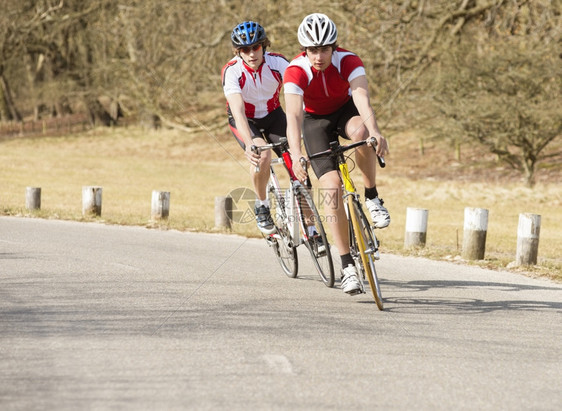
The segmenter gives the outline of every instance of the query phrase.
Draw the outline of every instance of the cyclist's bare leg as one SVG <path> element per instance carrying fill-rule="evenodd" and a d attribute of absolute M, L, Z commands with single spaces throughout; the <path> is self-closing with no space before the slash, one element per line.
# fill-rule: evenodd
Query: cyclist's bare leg
<path fill-rule="evenodd" d="M 337 248 L 340 255 L 348 254 L 350 249 L 349 239 L 348 224 L 343 204 L 341 188 L 341 181 L 337 171 L 330 171 L 320 177 L 319 182 L 320 187 L 323 191 L 322 202 L 324 203 L 325 221 L 324 225 L 329 227 L 333 236 L 334 244 Z"/>
<path fill-rule="evenodd" d="M 357 148 L 355 155 L 355 159 L 358 167 L 362 174 L 364 184 L 366 188 L 373 188 L 376 184 L 376 152 L 370 147 L 365 145 Z M 363 124 L 361 117 L 355 116 L 350 119 L 346 125 L 346 132 L 353 142 L 364 140 L 370 137 L 367 129 Z"/>
<path fill-rule="evenodd" d="M 271 150 L 264 150 L 260 155 L 260 159 L 259 164 L 260 170 L 257 174 L 253 165 L 250 166 L 250 172 L 252 180 L 257 197 L 261 200 L 265 200 L 267 197 L 267 184 L 269 180 L 271 159 Z M 263 138 L 254 138 L 253 141 L 254 145 L 259 146 L 267 144 Z"/>

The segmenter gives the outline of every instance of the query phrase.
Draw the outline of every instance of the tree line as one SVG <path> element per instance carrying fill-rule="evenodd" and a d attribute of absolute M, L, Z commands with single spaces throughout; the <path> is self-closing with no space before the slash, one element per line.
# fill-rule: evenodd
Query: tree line
<path fill-rule="evenodd" d="M 209 103 L 204 96 L 221 95 L 220 68 L 231 57 L 230 34 L 233 25 L 244 20 L 258 20 L 266 29 L 274 50 L 290 58 L 300 52 L 295 32 L 303 17 L 312 11 L 328 14 L 338 25 L 340 45 L 358 53 L 365 63 L 378 115 L 391 123 L 397 119 L 406 127 L 423 130 L 425 134 L 459 143 L 469 141 L 484 145 L 501 160 L 522 171 L 532 186 L 538 162 L 560 154 L 548 149 L 561 133 L 561 114 L 555 103 L 561 94 L 561 5 L 559 0 L 372 0 L 338 3 L 320 0 L 311 5 L 298 1 L 255 2 L 236 0 L 127 0 L 6 0 L 0 19 L 0 121 L 9 122 L 86 113 L 93 124 L 114 124 L 122 116 L 145 122 L 187 129 L 193 121 L 191 113 L 204 109 Z M 210 118 L 209 126 L 218 119 Z"/>

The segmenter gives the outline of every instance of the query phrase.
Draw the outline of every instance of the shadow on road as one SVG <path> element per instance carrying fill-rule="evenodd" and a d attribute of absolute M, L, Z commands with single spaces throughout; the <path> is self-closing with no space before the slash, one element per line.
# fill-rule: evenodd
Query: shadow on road
<path fill-rule="evenodd" d="M 544 301 L 529 299 L 506 299 L 500 300 L 486 299 L 489 291 L 494 291 L 495 296 L 497 292 L 522 293 L 528 291 L 561 291 L 560 288 L 554 287 L 494 282 L 464 281 L 411 281 L 405 282 L 384 280 L 380 282 L 386 291 L 385 303 L 389 303 L 385 307 L 385 311 L 400 311 L 404 308 L 421 307 L 429 308 L 434 307 L 442 312 L 444 307 L 451 309 L 451 313 L 458 313 L 458 311 L 477 313 L 486 313 L 501 310 L 522 310 L 529 311 L 552 310 L 562 312 L 562 301 Z M 446 293 L 459 289 L 472 290 L 471 295 L 481 294 L 483 298 L 467 298 L 447 297 Z M 432 290 L 445 295 L 441 297 L 431 296 L 415 296 L 416 293 L 424 293 Z M 393 297 L 389 295 L 392 288 L 400 291 L 400 294 L 412 294 L 407 297 Z"/>

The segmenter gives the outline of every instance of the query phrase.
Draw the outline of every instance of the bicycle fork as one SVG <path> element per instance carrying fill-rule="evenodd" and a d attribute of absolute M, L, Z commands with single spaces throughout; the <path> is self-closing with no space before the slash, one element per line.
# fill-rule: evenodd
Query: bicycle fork
<path fill-rule="evenodd" d="M 299 221 L 300 223 L 299 208 L 295 205 L 294 187 L 291 183 L 290 186 L 285 192 L 285 207 L 287 215 L 287 224 L 289 232 L 294 244 L 300 244 L 300 232 Z"/>

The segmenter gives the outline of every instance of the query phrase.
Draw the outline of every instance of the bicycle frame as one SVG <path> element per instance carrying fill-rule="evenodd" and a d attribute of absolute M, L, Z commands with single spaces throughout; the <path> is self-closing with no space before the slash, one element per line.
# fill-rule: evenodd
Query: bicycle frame
<path fill-rule="evenodd" d="M 344 191 L 342 196 L 344 200 L 343 205 L 349 221 L 356 221 L 357 217 L 352 219 L 350 214 L 353 210 L 351 201 L 360 201 L 360 197 L 351 178 L 348 165 L 342 153 L 338 154 L 338 165 L 342 182 L 342 188 Z M 366 251 L 375 254 L 375 259 L 379 259 L 378 240 L 374 235 L 374 250 L 368 249 Z M 358 227 L 354 227 L 354 230 L 358 231 Z"/>
<path fill-rule="evenodd" d="M 342 186 L 344 191 L 343 197 L 347 198 L 352 195 L 359 202 L 359 195 L 356 190 L 355 186 L 349 172 L 349 168 L 345 158 L 344 151 L 367 144 L 376 144 L 376 140 L 364 140 L 350 144 L 344 147 L 344 150 L 335 153 L 335 149 L 340 146 L 338 141 L 332 142 L 330 145 L 330 149 L 328 150 L 311 155 L 310 158 L 323 157 L 321 156 L 331 155 L 335 157 L 337 161 L 339 170 L 340 178 L 342 182 Z M 382 169 L 386 166 L 383 158 L 377 156 L 378 162 Z"/>
<path fill-rule="evenodd" d="M 360 197 L 356 190 L 355 186 L 351 178 L 347 162 L 345 160 L 343 152 L 338 155 L 338 166 L 340 171 L 340 175 L 342 182 L 342 186 L 344 191 L 343 198 L 349 201 L 344 201 L 344 207 L 347 215 L 350 219 L 351 204 L 349 200 L 352 195 L 354 200 L 358 202 L 360 201 Z M 374 246 L 374 250 L 367 249 L 366 251 L 374 254 L 375 259 L 380 259 L 379 248 L 379 241 L 373 233 L 373 238 L 375 242 Z M 384 160 L 378 157 L 379 163 L 383 168 Z M 354 229 L 358 229 L 355 226 Z"/>
<path fill-rule="evenodd" d="M 284 197 L 285 211 L 287 219 L 287 224 L 293 245 L 299 245 L 301 241 L 300 231 L 302 230 L 303 234 L 307 234 L 301 225 L 302 224 L 296 224 L 297 221 L 302 221 L 301 216 L 297 207 L 295 207 L 293 194 L 294 188 L 294 184 L 300 184 L 300 182 L 291 181 L 289 188 L 285 190 Z M 279 181 L 275 172 L 273 166 L 277 164 L 282 164 L 287 166 L 287 161 L 283 158 L 278 158 L 271 161 L 270 178 L 273 182 L 275 189 L 281 191 Z"/>
<path fill-rule="evenodd" d="M 293 162 L 287 147 L 286 139 L 282 138 L 279 144 L 269 144 L 261 146 L 253 146 L 252 149 L 257 155 L 266 150 L 277 148 L 281 149 L 281 157 L 276 158 L 271 160 L 270 172 L 271 176 L 274 180 L 274 186 L 281 188 L 274 170 L 273 166 L 279 164 L 283 164 L 289 175 L 291 183 L 284 196 L 287 213 L 287 220 L 291 237 L 294 245 L 299 245 L 309 240 L 309 235 L 304 217 L 300 212 L 301 210 L 295 206 L 293 192 L 302 184 L 297 178 L 292 170 Z M 259 172 L 259 167 L 256 167 L 256 172 Z"/>

